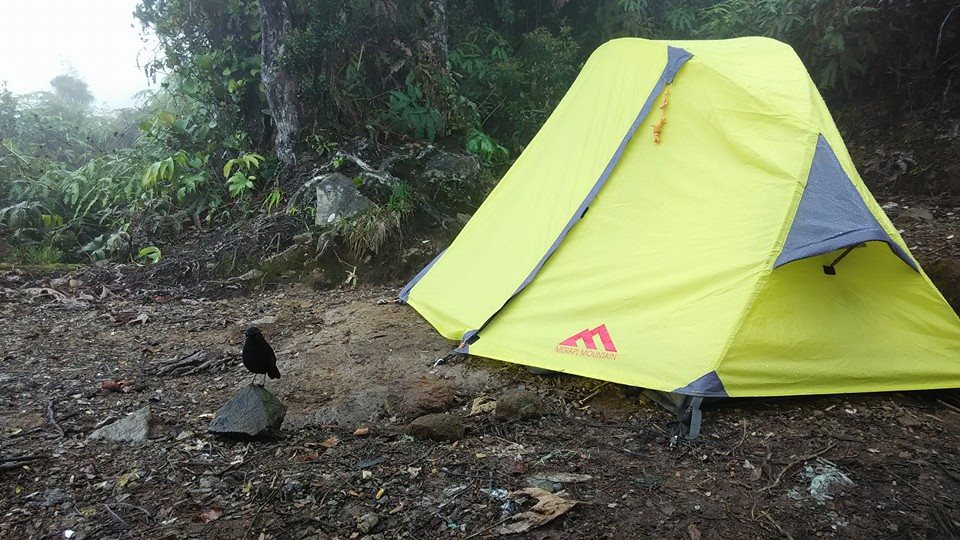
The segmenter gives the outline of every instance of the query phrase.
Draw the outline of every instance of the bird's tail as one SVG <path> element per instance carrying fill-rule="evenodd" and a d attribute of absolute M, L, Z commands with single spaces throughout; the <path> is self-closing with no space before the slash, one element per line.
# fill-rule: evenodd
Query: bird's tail
<path fill-rule="evenodd" d="M 268 375 L 270 379 L 280 379 L 281 377 L 279 370 L 276 366 L 274 366 L 268 371 Z"/>

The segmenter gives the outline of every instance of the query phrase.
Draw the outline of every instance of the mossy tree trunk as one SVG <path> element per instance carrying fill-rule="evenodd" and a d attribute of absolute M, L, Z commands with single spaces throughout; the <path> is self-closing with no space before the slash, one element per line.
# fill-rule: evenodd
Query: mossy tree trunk
<path fill-rule="evenodd" d="M 275 153 L 282 167 L 293 167 L 297 160 L 296 153 L 301 123 L 301 107 L 298 100 L 296 81 L 292 76 L 281 64 L 286 40 L 292 31 L 291 11 L 288 0 L 260 0 L 259 5 L 261 25 L 261 44 L 262 66 L 261 75 L 275 129 L 274 138 Z"/>

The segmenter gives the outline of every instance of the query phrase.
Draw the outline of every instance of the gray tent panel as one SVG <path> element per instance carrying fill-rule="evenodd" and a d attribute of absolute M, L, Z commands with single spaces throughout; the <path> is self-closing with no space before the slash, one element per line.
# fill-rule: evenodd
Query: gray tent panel
<path fill-rule="evenodd" d="M 888 234 L 870 212 L 859 193 L 843 169 L 830 145 L 821 135 L 818 141 L 807 183 L 782 251 L 775 263 L 775 268 L 793 261 L 823 254 L 871 241 L 885 242 L 893 252 L 912 268 L 918 270 L 915 262 Z"/>
<path fill-rule="evenodd" d="M 676 394 L 706 397 L 728 397 L 721 380 L 715 370 L 707 373 L 683 387 L 673 391 Z"/>

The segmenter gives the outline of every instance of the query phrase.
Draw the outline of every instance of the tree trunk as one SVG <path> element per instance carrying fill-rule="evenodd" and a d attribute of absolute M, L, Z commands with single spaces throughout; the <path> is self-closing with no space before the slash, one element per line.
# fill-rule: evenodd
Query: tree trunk
<path fill-rule="evenodd" d="M 285 41 L 292 32 L 292 24 L 289 0 L 259 0 L 259 6 L 262 38 L 261 45 L 262 64 L 261 75 L 267 98 L 268 105 L 275 125 L 275 153 L 282 167 L 290 167 L 296 164 L 296 152 L 299 133 L 301 128 L 300 115 L 300 105 L 297 97 L 295 80 L 280 63 L 285 47 Z"/>
<path fill-rule="evenodd" d="M 447 13 L 447 0 L 425 0 L 425 6 L 428 17 L 425 39 L 430 47 L 433 58 L 432 59 L 441 73 L 446 74 L 447 70 L 448 42 Z"/>

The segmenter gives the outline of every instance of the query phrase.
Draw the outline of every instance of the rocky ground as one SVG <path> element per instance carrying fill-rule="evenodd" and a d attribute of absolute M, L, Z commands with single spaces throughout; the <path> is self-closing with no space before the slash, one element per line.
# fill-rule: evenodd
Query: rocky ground
<path fill-rule="evenodd" d="M 393 303 L 397 288 L 371 286 L 320 292 L 307 285 L 293 284 L 243 293 L 217 285 L 172 288 L 127 279 L 121 270 L 104 267 L 61 276 L 12 270 L 0 274 L 0 517 L 0 538 L 485 538 L 516 532 L 527 538 L 719 538 L 828 537 L 958 538 L 960 531 L 960 396 L 956 391 L 730 401 L 706 412 L 702 438 L 670 444 L 678 427 L 669 414 L 641 398 L 634 389 L 572 377 L 540 377 L 506 364 L 472 358 L 433 368 L 451 348 L 412 309 Z M 238 359 L 244 327 L 258 324 L 278 352 L 283 378 L 266 384 L 289 407 L 281 432 L 263 441 L 223 439 L 206 433 L 215 411 L 250 381 Z M 944 198 L 879 197 L 922 261 L 949 276 L 960 249 L 960 202 Z M 126 442 L 89 438 L 90 433 L 136 411 Z"/>

